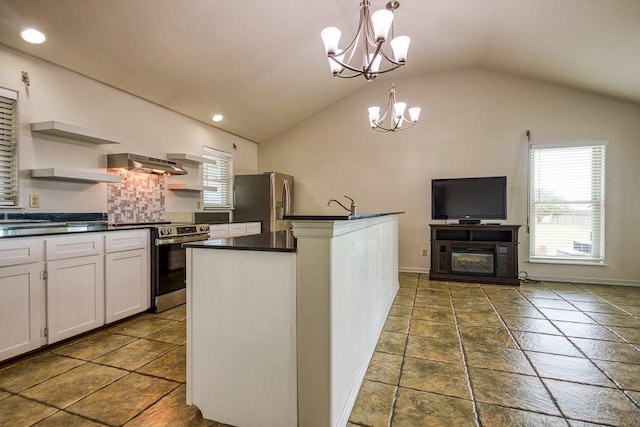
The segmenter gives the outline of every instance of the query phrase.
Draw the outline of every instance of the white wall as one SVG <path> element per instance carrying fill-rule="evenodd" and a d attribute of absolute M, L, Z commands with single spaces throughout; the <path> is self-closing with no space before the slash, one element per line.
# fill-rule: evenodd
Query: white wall
<path fill-rule="evenodd" d="M 607 234 L 606 247 L 607 267 L 528 264 L 528 237 L 525 226 L 520 231 L 520 268 L 534 278 L 630 284 L 640 284 L 640 265 L 637 261 L 638 233 L 634 219 L 640 209 L 637 186 L 640 180 L 640 105 L 563 87 L 482 69 L 467 69 L 396 80 L 397 96 L 410 105 L 422 106 L 421 122 L 415 127 L 395 134 L 374 132 L 368 127 L 366 107 L 385 103 L 389 81 L 373 82 L 259 147 L 258 170 L 276 170 L 295 175 L 296 209 L 298 213 L 341 213 L 340 207 L 326 208 L 327 199 L 347 195 L 355 198 L 361 213 L 381 211 L 405 211 L 400 218 L 400 268 L 409 271 L 427 271 L 430 258 L 422 256 L 422 250 L 429 247 L 430 199 L 430 180 L 434 178 L 506 175 L 508 179 L 508 224 L 526 224 L 527 142 L 524 133 L 530 129 L 535 143 L 608 139 L 606 195 Z M 336 78 L 335 84 L 349 84 Z"/>
<path fill-rule="evenodd" d="M 0 46 L 0 87 L 19 91 L 19 142 L 20 204 L 28 207 L 28 195 L 34 193 L 40 194 L 40 208 L 20 210 L 25 212 L 107 212 L 107 188 L 105 183 L 93 184 L 64 181 L 34 180 L 30 179 L 30 169 L 54 167 L 105 172 L 107 153 L 128 152 L 164 159 L 168 152 L 180 152 L 201 155 L 203 145 L 234 153 L 235 173 L 255 173 L 257 166 L 257 144 L 196 121 L 82 76 L 7 48 Z M 93 145 L 55 141 L 31 135 L 30 122 L 58 121 L 111 134 L 123 142 L 119 145 Z M 166 194 L 166 211 L 194 211 L 199 197 L 197 193 L 174 192 L 169 190 Z M 31 83 L 30 88 L 21 82 L 21 71 L 28 72 Z M 197 169 L 191 168 L 186 179 L 198 181 Z M 232 150 L 235 142 L 238 151 Z"/>

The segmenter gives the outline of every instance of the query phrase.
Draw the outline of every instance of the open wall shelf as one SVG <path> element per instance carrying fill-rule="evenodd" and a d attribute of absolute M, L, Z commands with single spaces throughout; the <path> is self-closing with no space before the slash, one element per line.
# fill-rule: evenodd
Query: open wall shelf
<path fill-rule="evenodd" d="M 65 138 L 66 138 L 93 144 L 119 144 L 121 143 L 109 135 L 96 131 L 56 121 L 47 121 L 45 122 L 37 122 L 31 123 L 31 131 L 33 132 Z"/>
<path fill-rule="evenodd" d="M 121 182 L 121 177 L 114 175 L 66 169 L 56 168 L 43 168 L 41 169 L 31 169 L 31 176 L 32 178 L 86 182 L 98 183 L 101 182 L 117 183 Z"/>

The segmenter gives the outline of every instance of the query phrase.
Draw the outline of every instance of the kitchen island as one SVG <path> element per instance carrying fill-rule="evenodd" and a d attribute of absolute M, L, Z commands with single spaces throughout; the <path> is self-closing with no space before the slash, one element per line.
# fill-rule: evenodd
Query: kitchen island
<path fill-rule="evenodd" d="M 293 232 L 276 232 L 246 238 L 222 239 L 187 244 L 187 403 L 197 405 L 205 418 L 238 426 L 342 426 L 346 424 L 385 320 L 398 288 L 398 212 L 353 217 L 291 216 Z"/>

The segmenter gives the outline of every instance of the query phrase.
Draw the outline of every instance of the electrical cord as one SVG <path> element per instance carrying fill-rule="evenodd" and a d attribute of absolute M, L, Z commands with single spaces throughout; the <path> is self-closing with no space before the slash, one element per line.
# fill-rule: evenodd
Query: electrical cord
<path fill-rule="evenodd" d="M 541 281 L 533 279 L 530 279 L 527 272 L 525 271 L 520 271 L 518 274 L 518 278 L 521 283 L 530 283 L 539 284 L 542 282 Z"/>

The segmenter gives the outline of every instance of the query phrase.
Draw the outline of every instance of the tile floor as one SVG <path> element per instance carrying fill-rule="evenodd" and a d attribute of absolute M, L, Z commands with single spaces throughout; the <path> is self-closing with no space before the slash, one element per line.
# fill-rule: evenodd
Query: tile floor
<path fill-rule="evenodd" d="M 437 282 L 429 282 L 425 275 L 401 273 L 400 287 L 350 418 L 349 426 L 506 426 L 549 426 L 640 425 L 640 288 L 560 283 L 524 284 L 519 287 Z M 222 426 L 203 419 L 196 407 L 185 405 L 185 306 L 155 315 L 146 313 L 95 332 L 0 365 L 0 426 Z"/>

